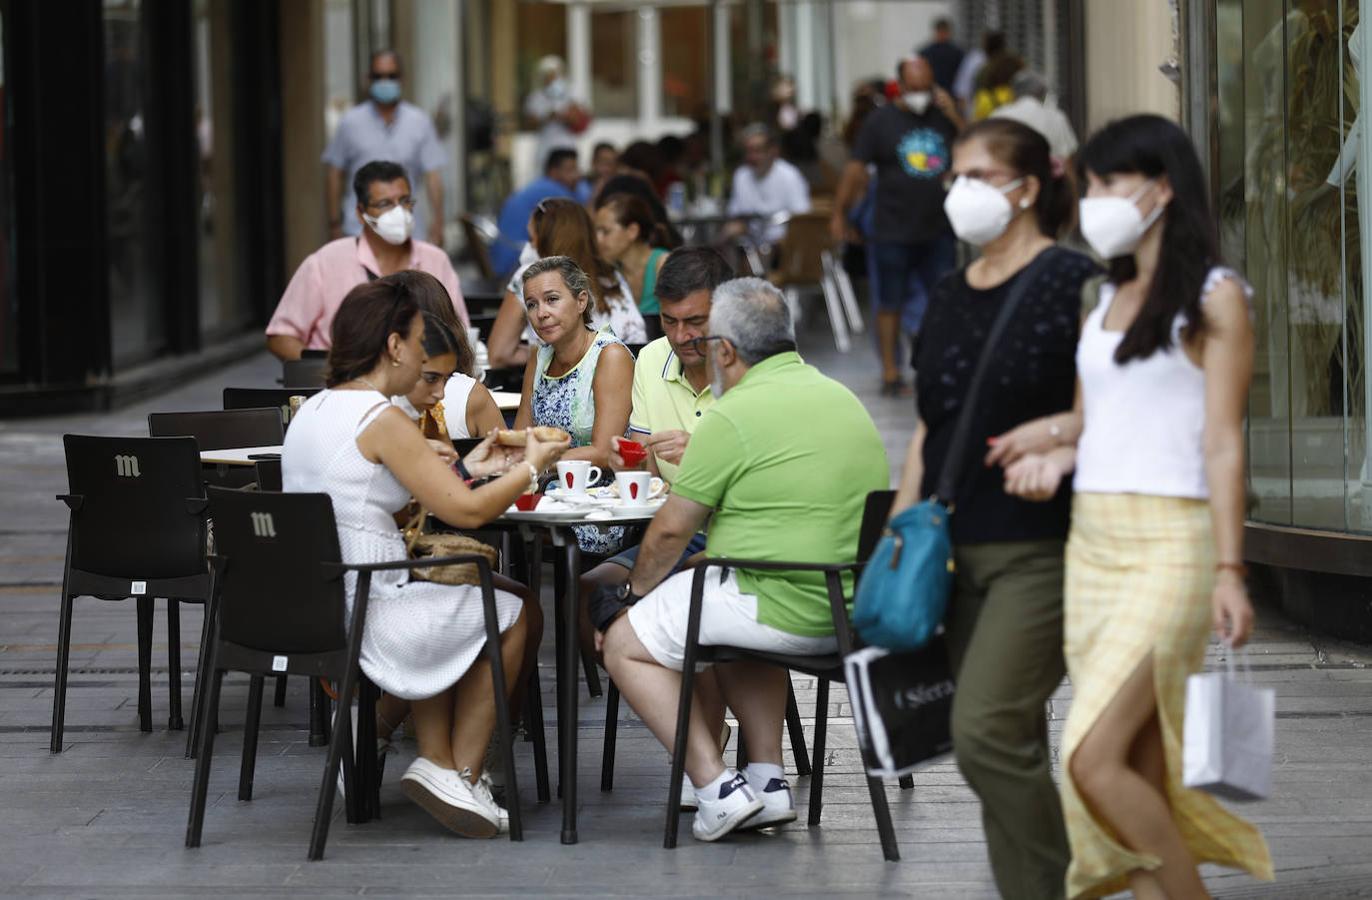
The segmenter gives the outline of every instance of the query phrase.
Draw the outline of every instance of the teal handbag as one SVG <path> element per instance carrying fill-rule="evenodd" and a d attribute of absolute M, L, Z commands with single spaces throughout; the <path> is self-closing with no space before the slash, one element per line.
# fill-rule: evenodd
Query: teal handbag
<path fill-rule="evenodd" d="M 853 625 L 864 643 L 898 652 L 920 649 L 934 636 L 944 619 L 955 572 L 950 522 L 979 394 L 996 347 L 1023 296 L 1054 251 L 1049 247 L 1021 270 L 988 333 L 954 430 L 933 496 L 893 516 L 864 568 L 854 599 Z"/>

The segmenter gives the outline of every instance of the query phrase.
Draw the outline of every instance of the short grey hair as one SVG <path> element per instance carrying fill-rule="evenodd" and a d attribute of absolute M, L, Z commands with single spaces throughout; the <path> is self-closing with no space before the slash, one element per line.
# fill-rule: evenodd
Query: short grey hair
<path fill-rule="evenodd" d="M 740 135 L 740 143 L 743 144 L 750 140 L 760 137 L 764 139 L 768 146 L 777 146 L 777 139 L 772 129 L 765 124 L 758 122 L 754 122 L 741 130 Z"/>
<path fill-rule="evenodd" d="M 710 334 L 730 340 L 742 361 L 751 366 L 777 353 L 795 350 L 795 331 L 789 308 L 782 293 L 770 283 L 758 278 L 746 277 L 725 281 L 714 290 L 709 321 Z"/>
<path fill-rule="evenodd" d="M 595 296 L 591 288 L 590 278 L 570 256 L 550 256 L 540 258 L 526 267 L 521 274 L 521 286 L 526 287 L 533 278 L 546 274 L 553 273 L 559 274 L 574 297 L 585 292 L 589 299 L 582 318 L 589 324 L 592 310 L 595 302 Z"/>
<path fill-rule="evenodd" d="M 1048 94 L 1048 86 L 1044 77 L 1038 73 L 1027 68 L 1021 70 L 1014 75 L 1011 81 L 1011 88 L 1016 97 L 1031 97 L 1040 101 L 1044 101 Z"/>

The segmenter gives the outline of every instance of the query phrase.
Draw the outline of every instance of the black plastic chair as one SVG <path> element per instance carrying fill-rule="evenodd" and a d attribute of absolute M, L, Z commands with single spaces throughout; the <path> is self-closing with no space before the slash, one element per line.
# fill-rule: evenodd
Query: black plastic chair
<path fill-rule="evenodd" d="M 279 445 L 284 441 L 284 431 L 279 410 L 274 403 L 259 408 L 153 413 L 148 415 L 149 436 L 191 436 L 195 438 L 201 451 Z"/>
<path fill-rule="evenodd" d="M 200 743 L 185 846 L 200 846 L 223 674 L 239 670 L 251 675 L 238 794 L 240 800 L 251 800 L 264 677 L 281 672 L 339 682 L 339 697 L 359 696 L 357 754 L 352 753 L 351 717 L 343 705 L 335 717 L 309 848 L 310 860 L 322 859 L 334 798 L 338 765 L 343 764 L 348 822 L 364 822 L 380 813 L 374 707 L 379 691 L 360 670 L 359 657 L 373 572 L 409 568 L 411 560 L 353 566 L 342 563 L 331 502 L 327 494 L 247 492 L 211 488 L 210 504 L 217 531 L 215 620 L 207 682 L 207 697 L 201 712 Z M 491 570 L 482 556 L 456 556 L 431 560 L 436 565 L 475 563 L 480 577 L 486 624 L 486 651 L 491 663 L 499 742 L 506 769 L 510 840 L 523 840 L 506 687 Z M 358 573 L 351 621 L 345 624 L 344 573 Z"/>
<path fill-rule="evenodd" d="M 279 445 L 284 442 L 284 428 L 280 411 L 275 408 L 245 409 L 154 413 L 148 415 L 149 435 L 153 437 L 194 436 L 201 451 Z M 208 485 L 241 489 L 252 484 L 255 474 L 251 466 L 205 466 L 201 474 Z"/>
<path fill-rule="evenodd" d="M 323 389 L 328 366 L 327 357 L 303 357 L 296 360 L 287 360 L 283 362 L 281 383 L 284 388 L 308 388 Z"/>
<path fill-rule="evenodd" d="M 74 597 L 83 596 L 115 601 L 136 598 L 139 665 L 138 713 L 141 731 L 152 731 L 150 678 L 154 601 L 159 597 L 167 600 L 169 697 L 169 730 L 182 730 L 179 602 L 207 602 L 213 584 L 206 557 L 207 503 L 196 442 L 191 437 L 151 438 L 63 435 L 69 485 L 68 493 L 58 496 L 71 510 L 64 568 L 50 748 L 54 754 L 62 751 Z"/>
<path fill-rule="evenodd" d="M 679 710 L 670 777 L 664 848 L 676 847 L 688 725 L 696 663 L 705 662 L 719 663 L 743 660 L 769 663 L 816 677 L 817 683 L 816 719 L 809 798 L 808 825 L 819 825 L 821 817 L 829 687 L 831 682 L 844 682 L 843 658 L 855 649 L 842 583 L 842 575 L 850 573 L 855 580 L 875 544 L 895 496 L 893 491 L 879 491 L 868 494 L 859 535 L 858 562 L 839 564 L 723 559 L 703 559 L 694 570 L 683 665 Z M 817 572 L 824 573 L 838 648 L 836 653 L 819 656 L 797 656 L 762 652 L 727 646 L 700 646 L 698 641 L 705 576 L 711 566 L 773 571 Z M 883 782 L 876 777 L 866 778 L 885 860 L 898 861 L 900 857 Z M 901 788 L 913 787 L 912 779 L 903 778 Z"/>
<path fill-rule="evenodd" d="M 291 416 L 290 405 L 290 397 L 295 396 L 309 397 L 323 389 L 319 387 L 281 388 L 243 388 L 225 387 L 223 391 L 222 398 L 223 410 L 253 409 L 274 407 L 279 410 L 283 427 L 288 429 Z"/>

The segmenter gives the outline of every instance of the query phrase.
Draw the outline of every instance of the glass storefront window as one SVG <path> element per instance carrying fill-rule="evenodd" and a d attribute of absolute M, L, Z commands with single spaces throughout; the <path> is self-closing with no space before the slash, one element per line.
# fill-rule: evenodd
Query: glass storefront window
<path fill-rule="evenodd" d="M 1225 256 L 1242 267 L 1255 288 L 1256 365 L 1249 412 L 1250 516 L 1261 521 L 1315 528 L 1372 531 L 1372 467 L 1368 463 L 1367 411 L 1371 397 L 1365 371 L 1367 336 L 1365 255 L 1372 229 L 1368 172 L 1372 157 L 1361 138 L 1362 0 L 1319 2 L 1304 0 L 1218 0 L 1216 54 L 1219 85 L 1220 227 Z"/>
<path fill-rule="evenodd" d="M 164 347 L 164 318 L 158 293 L 154 289 L 149 263 L 145 102 L 146 59 L 142 0 L 107 0 L 104 4 L 104 60 L 107 241 L 111 311 L 112 356 L 116 367 L 150 358 Z"/>
<path fill-rule="evenodd" d="M 591 18 L 591 104 L 594 114 L 599 118 L 622 117 L 636 117 L 638 113 L 638 81 L 636 21 L 634 12 L 593 12 Z"/>

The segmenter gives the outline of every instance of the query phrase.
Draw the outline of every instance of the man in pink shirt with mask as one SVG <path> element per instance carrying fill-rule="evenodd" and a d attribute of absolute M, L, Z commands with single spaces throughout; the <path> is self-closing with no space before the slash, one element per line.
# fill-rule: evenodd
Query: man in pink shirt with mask
<path fill-rule="evenodd" d="M 361 236 L 334 239 L 304 260 L 290 281 L 266 330 L 268 349 L 282 360 L 298 359 L 304 349 L 328 349 L 331 344 L 331 323 L 346 294 L 356 285 L 403 270 L 418 270 L 434 275 L 447 289 L 459 318 L 466 326 L 470 322 L 456 274 L 444 250 L 412 236 L 414 199 L 404 168 L 393 162 L 372 161 L 357 171 L 353 185 L 357 200 L 356 213 L 364 228 Z"/>

